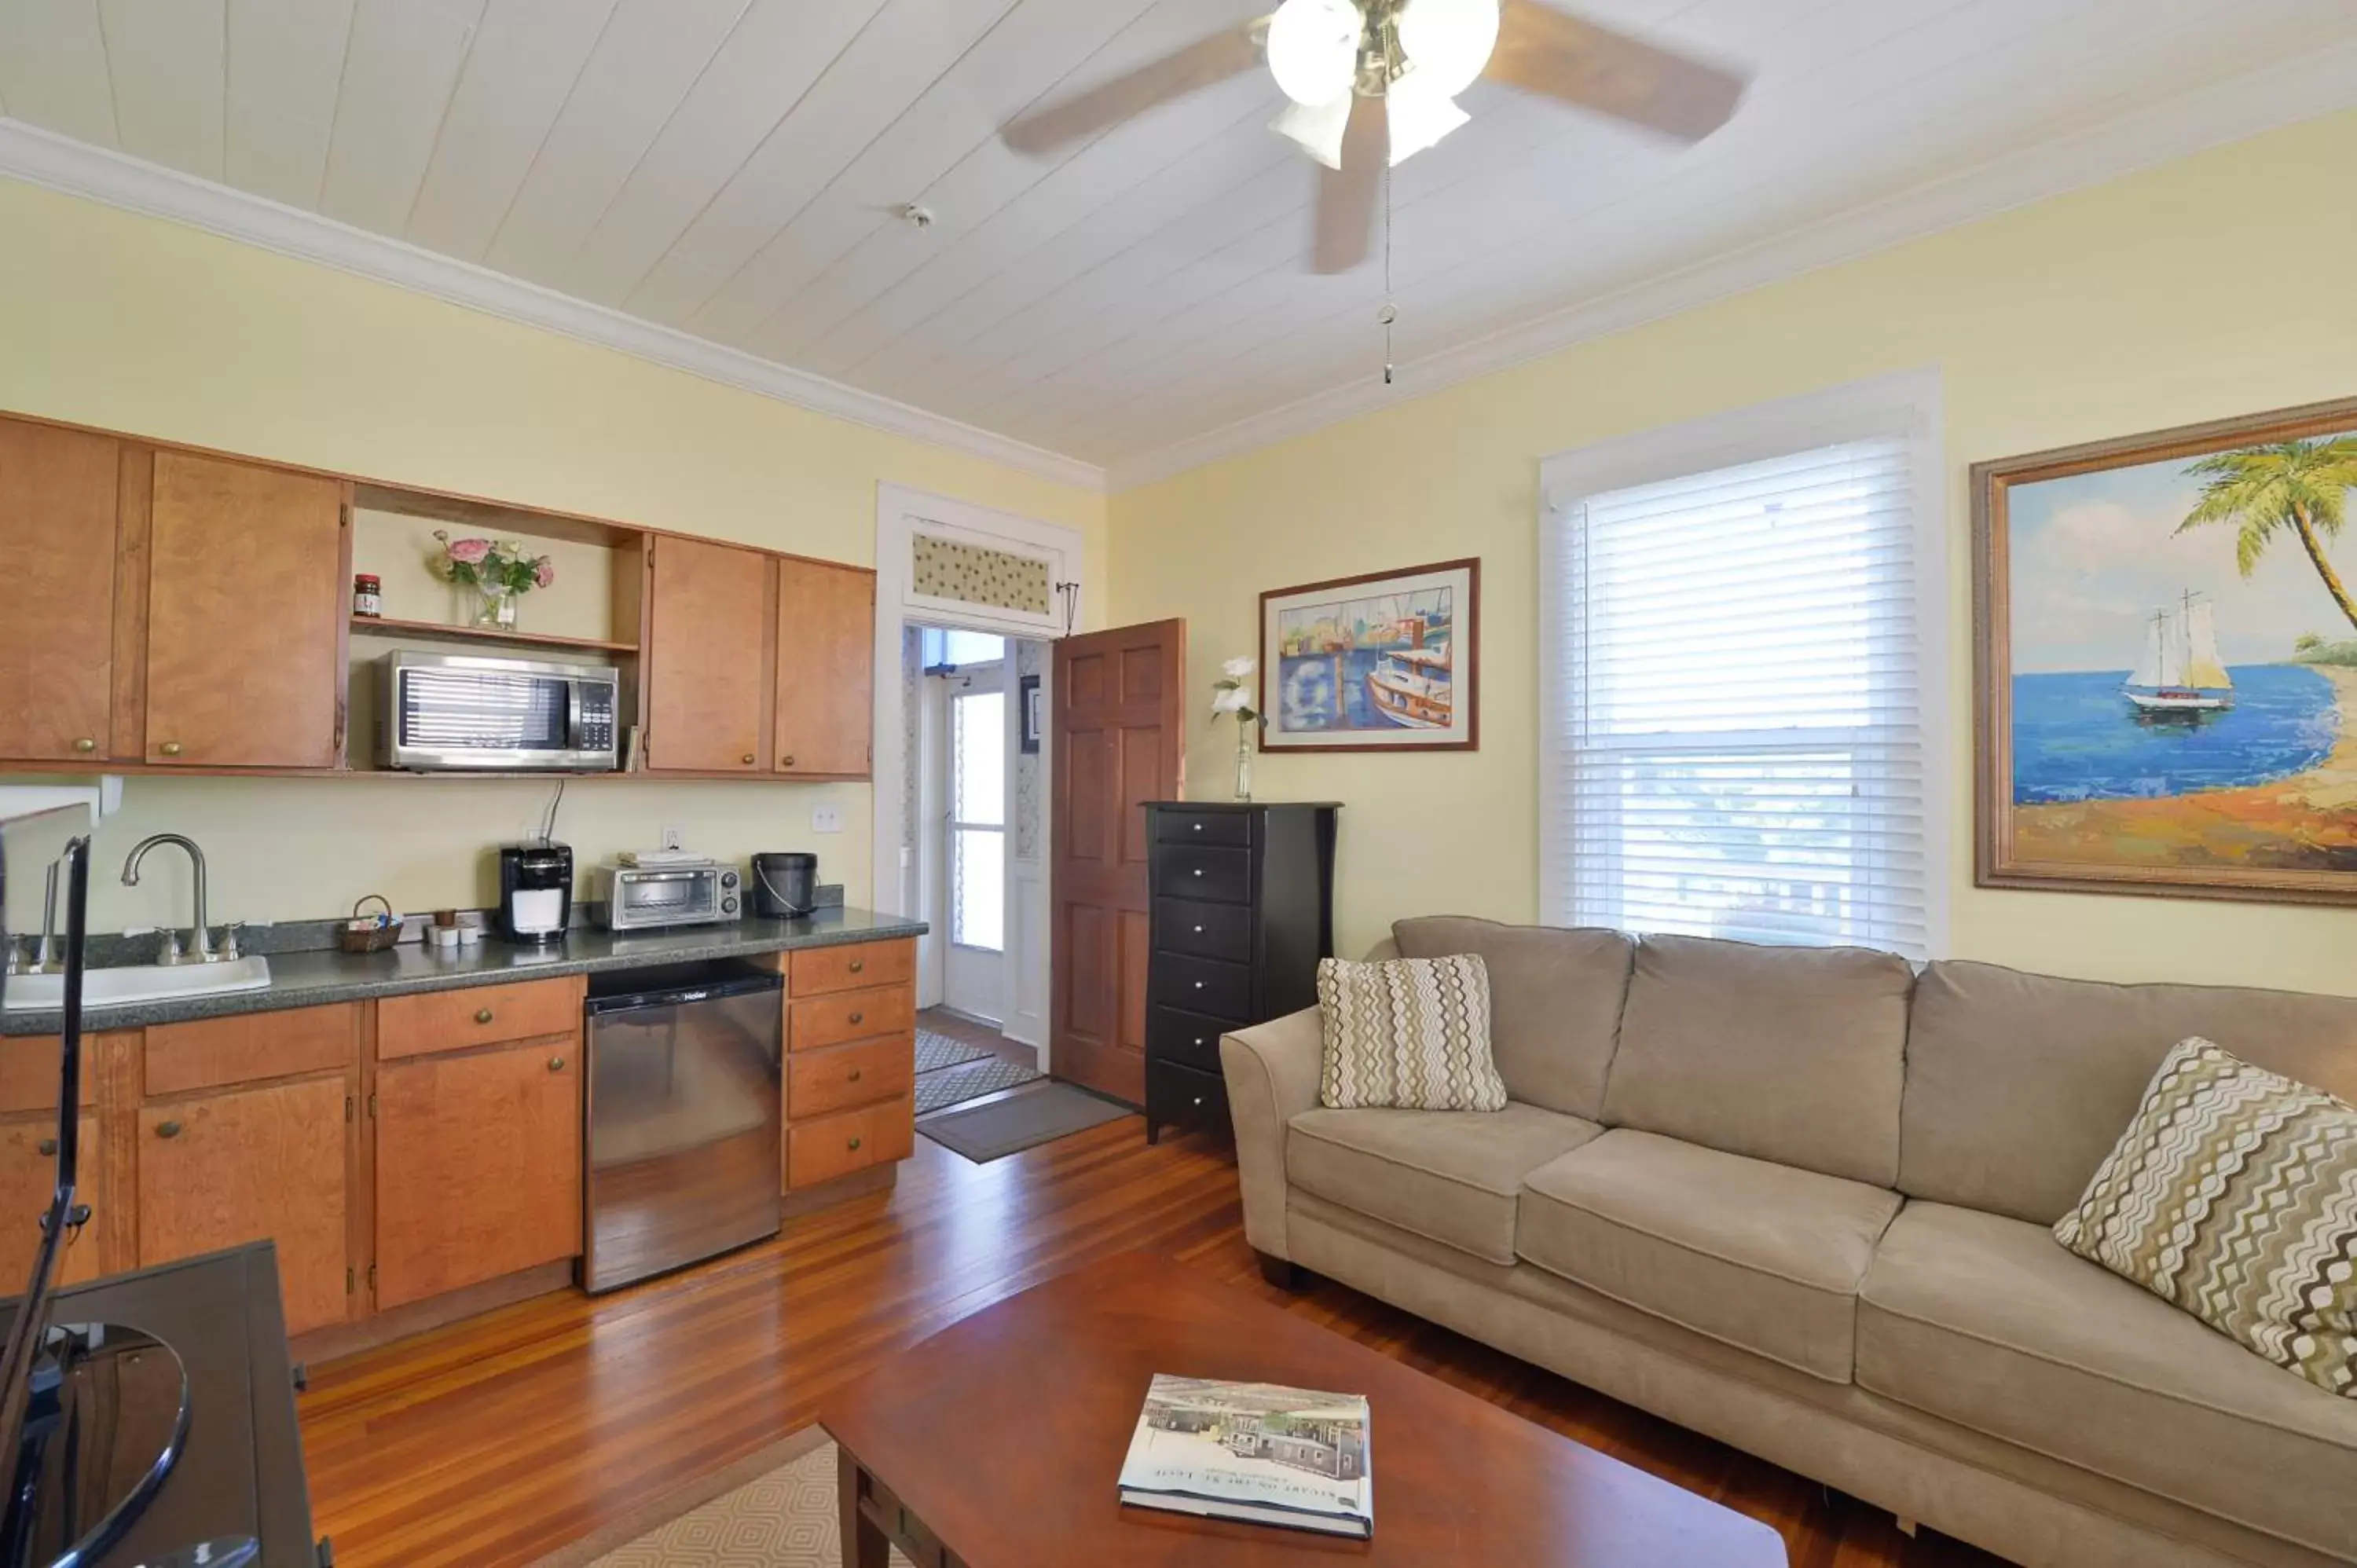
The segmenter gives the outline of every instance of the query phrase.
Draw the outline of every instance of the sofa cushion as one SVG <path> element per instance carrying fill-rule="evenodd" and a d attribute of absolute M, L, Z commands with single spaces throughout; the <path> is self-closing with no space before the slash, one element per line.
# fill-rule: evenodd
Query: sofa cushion
<path fill-rule="evenodd" d="M 1312 1109 L 1293 1116 L 1286 1144 L 1286 1170 L 1292 1184 L 1332 1202 L 1502 1265 L 1513 1262 L 1516 1201 L 1524 1176 L 1600 1133 L 1598 1123 L 1512 1101 L 1499 1112 Z"/>
<path fill-rule="evenodd" d="M 2331 1554 L 2357 1556 L 2357 1402 L 2337 1398 L 2268 1363 L 2138 1287 L 2067 1251 L 2041 1225 L 1948 1206 L 1910 1201 L 1886 1231 L 1860 1290 L 1857 1382 L 1902 1404 Z"/>
<path fill-rule="evenodd" d="M 1518 1255 L 1549 1272 L 1704 1334 L 1832 1381 L 1847 1382 L 1852 1377 L 1857 1291 L 1879 1236 L 1902 1202 L 1896 1192 L 1631 1130 L 1615 1129 L 1534 1170 L 1525 1180 L 1516 1236 Z"/>
<path fill-rule="evenodd" d="M 1316 973 L 1322 1032 L 1320 1103 L 1330 1108 L 1391 1107 L 1431 1111 L 1501 1112 L 1509 1097 L 1491 1058 L 1489 988 L 1484 963 L 1477 954 L 1356 963 L 1329 957 L 1318 961 Z"/>
<path fill-rule="evenodd" d="M 2168 1050 L 2191 1035 L 2209 1038 L 2244 1060 L 2357 1103 L 2357 998 L 2174 984 L 2123 985 L 2030 974 L 1990 964 L 1943 961 L 1929 965 L 1916 989 L 1907 1054 L 1899 1188 L 1907 1195 L 2050 1225 L 2072 1207 L 2136 1108 L 2146 1087 Z"/>
<path fill-rule="evenodd" d="M 1493 1058 L 1511 1098 L 1591 1120 L 1599 1117 L 1628 985 L 1634 942 L 1614 930 L 1507 925 L 1470 917 L 1446 916 L 1397 920 L 1392 928 L 1400 953 L 1412 958 L 1469 953 L 1480 955 L 1489 972 Z"/>
<path fill-rule="evenodd" d="M 1903 958 L 1864 950 L 1760 946 L 1709 939 L 1660 936 L 1639 944 L 1601 1121 L 1878 1187 L 1892 1187 L 1899 1163 L 1900 1102 L 1911 971 Z"/>

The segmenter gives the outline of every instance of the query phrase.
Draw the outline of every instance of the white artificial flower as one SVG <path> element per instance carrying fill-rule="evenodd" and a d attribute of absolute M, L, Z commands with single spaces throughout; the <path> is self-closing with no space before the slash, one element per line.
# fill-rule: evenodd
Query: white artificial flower
<path fill-rule="evenodd" d="M 1249 657 L 1236 657 L 1225 660 L 1222 666 L 1223 672 L 1229 679 L 1240 681 L 1253 674 L 1256 668 L 1256 660 Z"/>
<path fill-rule="evenodd" d="M 1248 700 L 1247 693 L 1242 687 L 1232 687 L 1218 691 L 1214 698 L 1212 710 L 1216 714 L 1229 714 L 1237 712 L 1246 706 Z"/>

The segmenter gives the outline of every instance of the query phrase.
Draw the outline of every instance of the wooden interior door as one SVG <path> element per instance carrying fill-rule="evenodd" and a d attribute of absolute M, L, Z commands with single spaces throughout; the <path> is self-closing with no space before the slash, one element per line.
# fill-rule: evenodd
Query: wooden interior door
<path fill-rule="evenodd" d="M 1183 799 L 1185 623 L 1176 619 L 1066 638 L 1054 643 L 1051 822 L 1051 971 L 1050 1052 L 1055 1076 L 1134 1103 L 1144 1100 L 1144 1044 L 1149 916 L 1146 800 Z"/>
<path fill-rule="evenodd" d="M 646 758 L 650 770 L 748 773 L 763 767 L 773 575 L 770 558 L 757 552 L 668 535 L 654 538 L 648 593 Z"/>
<path fill-rule="evenodd" d="M 5 568 L 0 571 L 0 758 L 50 760 L 104 757 L 109 753 L 119 449 L 114 439 L 0 418 L 0 542 L 5 542 Z"/>
<path fill-rule="evenodd" d="M 784 558 L 779 561 L 775 732 L 776 772 L 790 775 L 867 776 L 872 765 L 875 574 L 868 570 Z"/>
<path fill-rule="evenodd" d="M 382 1063 L 378 1070 L 376 1138 L 376 1306 L 382 1310 L 576 1255 L 581 1251 L 581 1080 L 574 1039 L 562 1037 L 479 1050 L 419 1057 Z"/>
<path fill-rule="evenodd" d="M 155 454 L 150 540 L 144 759 L 159 764 L 327 768 L 341 764 L 350 547 L 340 480 L 172 450 Z"/>
<path fill-rule="evenodd" d="M 263 1238 L 275 1242 L 287 1331 L 297 1334 L 345 1319 L 349 1304 L 347 1077 L 338 1075 L 148 1104 L 139 1113 L 136 1157 L 138 1262 L 145 1267 Z"/>

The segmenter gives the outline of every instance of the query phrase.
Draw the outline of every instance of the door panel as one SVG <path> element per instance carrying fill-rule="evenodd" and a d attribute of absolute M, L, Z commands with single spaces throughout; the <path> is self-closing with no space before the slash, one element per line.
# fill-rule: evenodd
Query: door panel
<path fill-rule="evenodd" d="M 1185 625 L 1174 620 L 1066 638 L 1055 644 L 1051 838 L 1053 997 L 1050 1016 L 1050 1055 L 1056 1075 L 1133 1103 L 1143 1101 L 1146 960 L 1150 927 L 1144 801 L 1179 799 L 1183 787 Z"/>
<path fill-rule="evenodd" d="M 321 477 L 168 450 L 154 457 L 149 575 L 145 761 L 166 765 L 329 768 L 340 764 L 349 544 L 340 482 Z"/>
<path fill-rule="evenodd" d="M 0 540 L 5 540 L 9 566 L 0 574 L 0 690 L 12 695 L 0 704 L 0 757 L 52 760 L 105 757 L 111 751 L 112 642 L 117 528 L 118 445 L 109 437 L 0 419 Z"/>
<path fill-rule="evenodd" d="M 866 776 L 871 771 L 875 575 L 868 570 L 786 559 L 778 562 L 779 582 L 775 734 L 776 770 L 781 774 Z"/>
<path fill-rule="evenodd" d="M 772 577 L 770 558 L 755 552 L 662 534 L 653 540 L 647 641 L 647 760 L 650 770 L 746 773 L 763 767 L 763 716 L 770 672 L 764 669 Z"/>

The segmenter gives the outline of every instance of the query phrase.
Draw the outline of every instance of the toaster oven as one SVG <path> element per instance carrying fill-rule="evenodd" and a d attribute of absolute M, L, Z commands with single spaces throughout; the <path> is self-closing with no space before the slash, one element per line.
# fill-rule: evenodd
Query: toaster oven
<path fill-rule="evenodd" d="M 716 862 L 670 864 L 653 866 L 611 865 L 601 868 L 607 927 L 617 931 L 734 921 L 741 918 L 741 877 L 734 866 Z"/>

